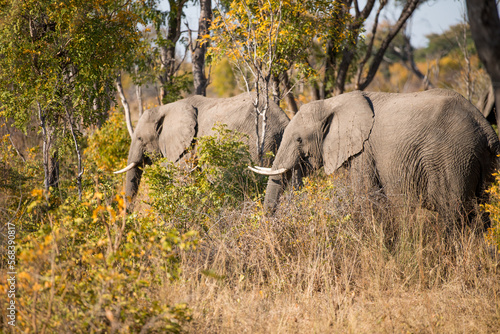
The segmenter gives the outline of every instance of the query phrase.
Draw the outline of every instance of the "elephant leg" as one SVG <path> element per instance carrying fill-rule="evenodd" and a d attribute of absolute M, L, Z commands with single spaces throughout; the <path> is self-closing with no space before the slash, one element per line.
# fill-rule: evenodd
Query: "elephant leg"
<path fill-rule="evenodd" d="M 383 193 L 384 190 L 380 182 L 374 161 L 369 154 L 363 153 L 351 159 L 349 165 L 350 185 L 356 193 L 366 195 L 371 197 L 378 196 Z"/>

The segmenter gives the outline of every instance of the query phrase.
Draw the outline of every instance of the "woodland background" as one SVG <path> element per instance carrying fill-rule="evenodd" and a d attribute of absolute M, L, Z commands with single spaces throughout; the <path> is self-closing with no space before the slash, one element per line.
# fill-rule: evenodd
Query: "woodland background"
<path fill-rule="evenodd" d="M 142 110 L 195 94 L 224 98 L 257 88 L 279 103 L 291 118 L 303 103 L 357 89 L 393 92 L 418 91 L 435 87 L 453 89 L 480 106 L 491 84 L 487 67 L 481 62 L 464 12 L 464 21 L 439 34 L 428 35 L 428 46 L 414 49 L 407 28 L 408 19 L 423 0 L 391 1 L 393 22 L 381 20 L 388 1 L 367 1 L 361 6 L 355 1 L 206 1 L 169 0 L 168 10 L 161 10 L 157 0 L 70 0 L 62 2 L 46 0 L 0 1 L 0 203 L 1 231 L 0 299 L 7 299 L 7 224 L 16 226 L 16 327 L 9 326 L 6 307 L 0 309 L 2 332 L 82 333 L 219 332 L 286 333 L 301 332 L 496 332 L 500 326 L 500 190 L 498 178 L 489 191 L 490 201 L 476 209 L 490 218 L 491 226 L 485 227 L 480 215 L 472 222 L 443 223 L 432 211 L 385 208 L 351 192 L 342 174 L 327 177 L 320 171 L 306 179 L 303 189 L 288 191 L 275 217 L 264 217 L 261 206 L 266 180 L 248 172 L 248 152 L 239 135 L 220 127 L 217 136 L 200 138 L 194 163 L 206 166 L 193 172 L 159 162 L 147 167 L 134 212 L 125 211 L 122 189 L 123 177 L 111 173 L 126 166 L 130 135 Z M 187 5 L 201 6 L 198 32 L 183 24 L 183 11 Z M 365 25 L 369 16 L 374 25 Z"/>

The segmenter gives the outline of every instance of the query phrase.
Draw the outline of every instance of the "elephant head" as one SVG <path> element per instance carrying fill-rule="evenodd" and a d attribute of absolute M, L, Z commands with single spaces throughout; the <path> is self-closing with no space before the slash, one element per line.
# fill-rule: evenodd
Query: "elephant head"
<path fill-rule="evenodd" d="M 312 102 L 302 106 L 299 111 L 286 128 L 272 168 L 264 168 L 260 167 L 250 168 L 255 172 L 270 176 L 267 187 L 264 205 L 266 211 L 273 213 L 277 207 L 278 201 L 286 185 L 290 180 L 293 170 L 299 170 L 301 176 L 306 175 L 309 171 L 317 169 L 323 166 L 328 174 L 340 167 L 350 158 L 360 153 L 363 149 L 364 143 L 368 138 L 374 122 L 374 115 L 371 104 L 360 92 L 356 91 L 330 99 Z"/>
<path fill-rule="evenodd" d="M 137 193 L 142 173 L 142 167 L 146 164 L 151 164 L 151 157 L 160 156 L 166 157 L 169 161 L 176 162 L 190 145 L 196 135 L 197 129 L 197 111 L 192 105 L 182 100 L 177 102 L 146 110 L 139 120 L 134 131 L 128 157 L 128 165 L 124 169 L 114 172 L 117 174 L 126 172 L 125 191 L 126 195 L 129 200 L 133 199 Z"/>

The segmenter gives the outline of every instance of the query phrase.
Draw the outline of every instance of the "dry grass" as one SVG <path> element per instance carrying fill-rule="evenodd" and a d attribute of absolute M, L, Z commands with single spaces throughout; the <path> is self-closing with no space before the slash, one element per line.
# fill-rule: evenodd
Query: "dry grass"
<path fill-rule="evenodd" d="M 215 220 L 208 233 L 204 233 L 198 250 L 183 258 L 183 278 L 178 282 L 158 288 L 160 294 L 169 302 L 187 302 L 193 313 L 193 320 L 185 327 L 186 331 L 196 333 L 320 333 L 329 332 L 372 333 L 427 333 L 496 333 L 500 331 L 500 294 L 499 255 L 484 242 L 482 225 L 476 221 L 466 224 L 462 222 L 444 223 L 429 212 L 390 209 L 350 193 L 343 178 L 328 178 L 317 176 L 299 193 L 287 193 L 275 218 L 261 218 L 254 203 L 247 203 L 237 210 L 226 212 Z"/>

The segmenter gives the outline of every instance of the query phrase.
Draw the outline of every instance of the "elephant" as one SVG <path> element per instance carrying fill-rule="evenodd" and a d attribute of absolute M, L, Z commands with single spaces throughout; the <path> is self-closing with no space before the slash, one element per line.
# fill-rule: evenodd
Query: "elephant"
<path fill-rule="evenodd" d="M 498 168 L 500 148 L 498 137 L 483 115 L 468 101 L 459 94 L 448 90 L 434 89 L 415 93 L 391 93 L 354 91 L 324 100 L 304 104 L 290 122 L 285 130 L 281 144 L 271 168 L 249 167 L 255 172 L 269 176 L 264 202 L 264 207 L 268 214 L 274 214 L 280 197 L 289 181 L 292 170 L 302 170 L 305 176 L 311 171 L 324 167 L 325 174 L 330 174 L 342 167 L 348 170 L 355 190 L 368 189 L 376 190 L 391 202 L 404 198 L 426 209 L 446 214 L 472 208 L 473 199 L 482 194 L 486 186 L 493 178 L 492 173 Z"/>
<path fill-rule="evenodd" d="M 209 98 L 198 95 L 193 96 L 168 104 L 156 107 L 145 111 L 139 119 L 133 134 L 128 156 L 128 165 L 124 169 L 114 172 L 117 174 L 126 172 L 125 193 L 128 202 L 132 203 L 138 191 L 144 165 L 152 163 L 151 158 L 161 156 L 174 163 L 182 159 L 197 137 L 213 134 L 213 127 L 218 123 L 226 125 L 228 130 L 234 130 L 247 135 L 249 148 L 252 161 L 257 162 L 259 157 L 257 147 L 257 129 L 261 138 L 262 134 L 262 115 L 256 123 L 256 114 L 254 106 L 257 97 L 255 93 L 243 93 L 237 96 L 228 98 Z M 266 113 L 266 122 L 263 152 L 276 152 L 281 141 L 284 130 L 290 120 L 285 113 L 276 103 L 269 101 Z M 263 98 L 259 98 L 259 108 L 262 109 L 265 105 Z M 268 159 L 263 162 L 271 165 Z"/>

